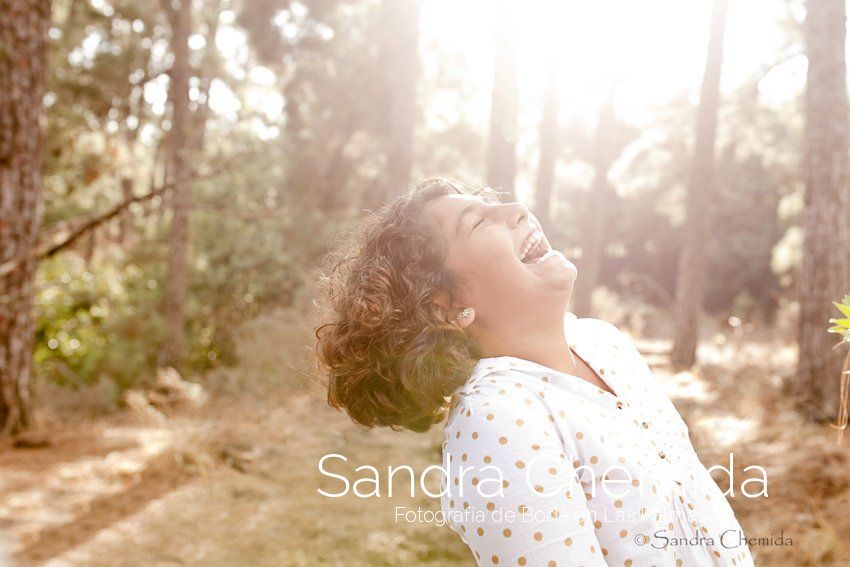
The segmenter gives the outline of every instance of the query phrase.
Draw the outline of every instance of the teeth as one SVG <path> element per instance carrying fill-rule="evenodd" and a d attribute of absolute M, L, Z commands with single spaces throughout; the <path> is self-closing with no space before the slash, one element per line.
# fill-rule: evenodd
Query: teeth
<path fill-rule="evenodd" d="M 544 262 L 552 256 L 559 253 L 554 250 L 550 249 L 549 249 L 540 257 L 529 263 L 534 264 L 536 264 Z"/>
<path fill-rule="evenodd" d="M 539 230 L 535 230 L 526 240 L 523 246 L 522 250 L 520 254 L 520 261 L 524 261 L 525 258 L 530 251 L 537 245 L 542 242 L 543 234 Z"/>

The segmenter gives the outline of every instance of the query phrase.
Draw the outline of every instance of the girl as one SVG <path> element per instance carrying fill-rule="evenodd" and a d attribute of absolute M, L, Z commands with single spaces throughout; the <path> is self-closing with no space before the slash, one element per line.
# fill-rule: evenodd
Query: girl
<path fill-rule="evenodd" d="M 500 203 L 490 189 L 467 193 L 446 180 L 432 179 L 418 185 L 367 221 L 336 260 L 327 280 L 327 322 L 317 329 L 317 353 L 327 375 L 329 404 L 345 410 L 356 423 L 424 431 L 449 414 L 444 430 L 442 511 L 481 565 L 646 566 L 752 565 L 752 558 L 729 504 L 693 451 L 686 426 L 630 340 L 613 325 L 597 319 L 576 317 L 567 310 L 577 273 L 574 265 L 551 247 L 536 219 L 521 202 Z"/>

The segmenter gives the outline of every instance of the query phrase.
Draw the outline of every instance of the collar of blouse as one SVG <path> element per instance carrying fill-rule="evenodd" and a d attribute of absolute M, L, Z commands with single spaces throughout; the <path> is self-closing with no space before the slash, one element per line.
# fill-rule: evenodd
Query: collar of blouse
<path fill-rule="evenodd" d="M 564 394 L 571 395 L 618 412 L 628 409 L 632 404 L 632 388 L 627 379 L 628 369 L 623 367 L 618 345 L 610 337 L 600 332 L 598 320 L 587 318 L 580 319 L 570 312 L 565 315 L 565 326 L 570 347 L 580 357 L 603 379 L 616 394 L 612 394 L 577 376 L 561 372 L 529 360 L 512 356 L 485 357 L 478 361 L 466 382 L 454 390 L 452 400 L 475 393 L 488 385 L 516 386 L 515 394 L 528 397 L 529 389 L 542 399 L 559 397 Z"/>

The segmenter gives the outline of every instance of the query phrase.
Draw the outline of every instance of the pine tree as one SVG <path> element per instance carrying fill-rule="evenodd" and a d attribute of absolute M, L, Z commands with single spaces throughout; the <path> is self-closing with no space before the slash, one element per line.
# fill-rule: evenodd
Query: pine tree
<path fill-rule="evenodd" d="M 833 314 L 833 301 L 839 301 L 850 289 L 850 224 L 850 188 L 848 184 L 848 108 L 845 65 L 846 7 L 842 0 L 808 0 L 804 32 L 808 69 L 805 103 L 806 128 L 805 133 L 805 196 L 802 223 L 804 234 L 803 257 L 799 285 L 800 318 L 798 331 L 799 359 L 796 377 L 796 384 L 803 408 L 813 419 L 825 419 L 837 413 L 842 352 L 832 348 L 836 342 L 835 336 L 826 332 L 827 323 Z"/>
<path fill-rule="evenodd" d="M 50 20 L 50 4 L 48 0 L 0 0 L 0 129 L 0 266 L 8 263 L 12 269 L 0 276 L 0 425 L 4 433 L 14 433 L 27 427 L 31 421 L 29 395 L 33 370 L 34 316 L 33 308 L 35 275 L 37 261 L 33 253 L 38 237 L 42 205 L 41 173 L 44 135 L 42 130 L 43 106 L 47 75 L 47 32 Z"/>
<path fill-rule="evenodd" d="M 550 64 L 548 81 L 544 96 L 542 114 L 540 126 L 540 153 L 537 177 L 535 209 L 535 214 L 544 225 L 549 219 L 550 215 L 550 207 L 555 176 L 556 158 L 559 144 L 558 137 L 559 125 L 558 120 L 560 96 L 558 81 L 556 60 L 553 58 Z"/>
<path fill-rule="evenodd" d="M 515 195 L 516 156 L 518 99 L 517 72 L 513 41 L 511 33 L 511 23 L 508 19 L 507 8 L 502 8 L 496 18 L 494 76 L 490 124 L 487 171 L 487 182 L 494 190 L 508 192 L 506 199 L 511 200 Z"/>
<path fill-rule="evenodd" d="M 189 73 L 189 51 L 188 42 L 192 24 L 192 0 L 169 1 L 163 0 L 172 32 L 171 43 L 173 62 L 170 72 L 169 97 L 171 112 L 171 128 L 168 134 L 168 172 L 173 186 L 171 198 L 172 217 L 169 238 L 168 271 L 165 287 L 164 305 L 167 333 L 161 356 L 161 365 L 180 369 L 185 339 L 186 301 L 188 282 L 189 217 L 190 205 L 190 165 L 186 156 L 190 147 Z"/>
<path fill-rule="evenodd" d="M 696 348 L 699 334 L 698 317 L 703 298 L 707 259 L 706 243 L 709 235 L 714 153 L 720 92 L 720 80 L 728 0 L 716 0 L 713 9 L 708 46 L 696 127 L 696 138 L 688 188 L 685 224 L 683 228 L 683 246 L 679 256 L 676 291 L 675 333 L 672 360 L 675 367 L 690 368 L 696 360 Z"/>

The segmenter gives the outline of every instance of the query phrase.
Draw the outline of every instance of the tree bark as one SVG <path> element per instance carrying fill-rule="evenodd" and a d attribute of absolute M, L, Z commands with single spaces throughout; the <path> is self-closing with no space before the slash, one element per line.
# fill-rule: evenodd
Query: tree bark
<path fill-rule="evenodd" d="M 592 161 L 594 169 L 594 180 L 584 208 L 582 238 L 582 252 L 579 264 L 579 276 L 574 294 L 572 312 L 581 317 L 592 316 L 592 295 L 598 283 L 605 243 L 605 227 L 607 219 L 606 211 L 609 207 L 608 203 L 613 196 L 609 179 L 609 171 L 619 152 L 615 147 L 613 131 L 615 127 L 615 120 L 612 96 L 599 110 L 593 146 Z"/>
<path fill-rule="evenodd" d="M 540 127 L 540 153 L 536 191 L 535 214 L 542 223 L 546 223 L 550 217 L 550 210 L 552 190 L 554 182 L 555 167 L 558 144 L 558 132 L 559 128 L 558 119 L 560 96 L 558 85 L 556 65 L 552 64 L 549 71 L 549 76 L 543 102 L 543 108 Z"/>
<path fill-rule="evenodd" d="M 492 94 L 487 173 L 487 183 L 492 188 L 510 194 L 505 198 L 512 201 L 515 197 L 515 156 L 517 137 L 518 90 L 516 65 L 511 27 L 512 23 L 508 19 L 508 14 L 503 11 L 497 14 L 495 40 L 494 82 Z"/>
<path fill-rule="evenodd" d="M 826 419 L 837 415 L 842 352 L 832 348 L 837 341 L 836 336 L 826 333 L 829 318 L 837 315 L 831 301 L 839 301 L 850 289 L 850 189 L 848 183 L 848 110 L 845 64 L 846 7 L 841 0 L 808 0 L 804 32 L 805 47 L 808 59 L 808 72 L 805 99 L 805 195 L 802 222 L 804 233 L 803 255 L 799 286 L 800 317 L 798 331 L 799 358 L 796 377 L 796 387 L 802 408 L 812 419 Z"/>
<path fill-rule="evenodd" d="M 160 365 L 180 368 L 184 349 L 186 316 L 185 307 L 188 282 L 189 215 L 190 201 L 187 150 L 190 146 L 189 135 L 189 54 L 188 39 L 191 32 L 192 9 L 191 0 L 175 0 L 166 6 L 172 31 L 171 42 L 173 61 L 170 74 L 169 98 L 171 110 L 171 128 L 168 135 L 168 171 L 173 183 L 171 198 L 171 208 L 172 214 L 169 237 L 168 269 L 164 292 L 164 311 L 166 322 L 166 336 L 160 356 Z"/>
<path fill-rule="evenodd" d="M 225 8 L 227 0 L 218 0 L 214 3 L 209 3 L 204 11 L 206 45 L 198 74 L 199 82 L 199 91 L 198 104 L 192 115 L 192 124 L 191 129 L 194 133 L 192 147 L 195 152 L 201 152 L 205 146 L 206 136 L 206 125 L 209 117 L 210 109 L 209 100 L 211 84 L 218 73 L 218 69 L 222 66 L 221 57 L 215 42 L 220 23 L 221 15 Z"/>
<path fill-rule="evenodd" d="M 0 426 L 5 434 L 21 431 L 31 424 L 30 389 L 33 372 L 34 316 L 34 284 L 37 262 L 29 250 L 37 244 L 42 208 L 41 179 L 43 140 L 42 122 L 44 115 L 42 103 L 46 86 L 47 58 L 47 32 L 50 20 L 50 4 L 48 0 L 0 0 L 0 139 L 0 264 L 22 255 L 27 259 L 0 277 Z"/>
<path fill-rule="evenodd" d="M 133 217 L 129 207 L 121 212 L 119 225 L 120 229 L 120 233 L 119 237 L 122 247 L 128 247 L 132 231 Z M 133 179 L 125 175 L 121 179 L 122 198 L 125 202 L 133 198 Z"/>
<path fill-rule="evenodd" d="M 414 139 L 414 130 L 416 118 L 416 95 L 419 72 L 419 56 L 418 51 L 420 10 L 421 4 L 419 0 L 384 0 L 384 8 L 388 23 L 387 31 L 388 35 L 382 47 L 383 55 L 382 60 L 386 65 L 389 78 L 389 113 L 390 117 L 386 176 L 384 184 L 383 197 L 388 200 L 400 193 L 410 181 L 413 161 Z"/>
<path fill-rule="evenodd" d="M 683 230 L 683 244 L 678 263 L 676 294 L 675 334 L 672 355 L 672 362 L 676 368 L 689 368 L 695 363 L 698 338 L 698 319 L 704 293 L 703 283 L 706 273 L 707 254 L 706 245 L 709 234 L 710 210 L 717 118 L 720 95 L 720 81 L 728 0 L 715 0 L 711 21 L 710 33 L 696 128 L 696 139 L 687 195 L 686 220 Z"/>

